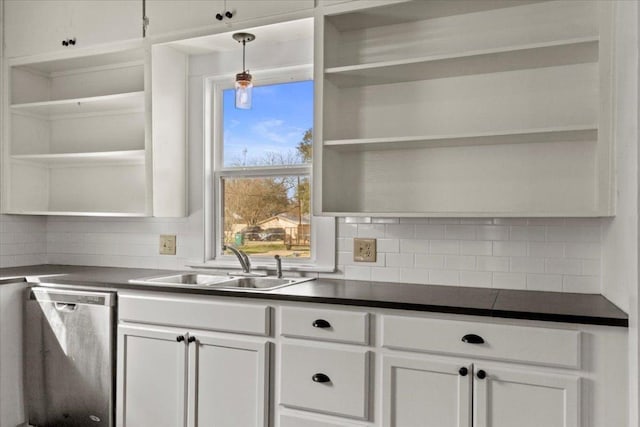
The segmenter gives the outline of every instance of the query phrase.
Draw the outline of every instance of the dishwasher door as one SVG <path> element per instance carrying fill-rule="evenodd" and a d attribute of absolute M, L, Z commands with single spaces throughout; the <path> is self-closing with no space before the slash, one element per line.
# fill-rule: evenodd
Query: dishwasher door
<path fill-rule="evenodd" d="M 114 427 L 114 397 L 115 381 L 114 326 L 116 294 L 107 292 L 81 291 L 35 287 L 28 289 L 25 313 L 25 370 L 26 406 L 29 425 L 40 427 Z"/>

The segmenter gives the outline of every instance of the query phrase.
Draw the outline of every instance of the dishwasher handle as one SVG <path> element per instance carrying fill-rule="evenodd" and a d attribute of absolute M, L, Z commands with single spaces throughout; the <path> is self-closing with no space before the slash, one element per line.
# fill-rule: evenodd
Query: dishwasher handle
<path fill-rule="evenodd" d="M 43 287 L 34 287 L 29 289 L 28 295 L 28 299 L 40 302 L 46 302 L 55 304 L 56 309 L 66 311 L 74 311 L 78 305 L 84 305 L 115 306 L 116 302 L 115 292 L 100 292 L 88 290 L 55 289 Z"/>

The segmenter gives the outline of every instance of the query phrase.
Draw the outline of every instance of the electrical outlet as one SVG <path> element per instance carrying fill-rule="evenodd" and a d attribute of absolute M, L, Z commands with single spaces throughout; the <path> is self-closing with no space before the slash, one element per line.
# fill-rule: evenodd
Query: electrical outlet
<path fill-rule="evenodd" d="M 359 262 L 376 262 L 377 253 L 376 246 L 376 239 L 364 238 L 354 238 L 354 249 L 353 253 L 354 257 L 354 261 Z"/>
<path fill-rule="evenodd" d="M 160 246 L 159 253 L 162 255 L 176 255 L 176 235 L 160 235 Z"/>

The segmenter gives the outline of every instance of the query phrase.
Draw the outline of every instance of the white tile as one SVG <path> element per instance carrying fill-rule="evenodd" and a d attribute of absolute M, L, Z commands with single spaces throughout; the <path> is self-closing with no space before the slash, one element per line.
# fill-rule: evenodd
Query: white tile
<path fill-rule="evenodd" d="M 562 226 L 547 226 L 547 235 L 546 240 L 549 241 L 575 242 L 586 243 L 599 243 L 601 240 L 601 227 L 597 226 L 571 225 L 566 225 Z"/>
<path fill-rule="evenodd" d="M 372 223 L 375 224 L 398 224 L 399 222 L 399 218 L 372 218 Z"/>
<path fill-rule="evenodd" d="M 459 242 L 455 240 L 433 240 L 429 242 L 429 252 L 433 254 L 437 254 L 454 255 L 459 253 Z"/>
<path fill-rule="evenodd" d="M 599 278 L 595 277 L 587 276 L 564 276 L 563 281 L 563 292 L 586 293 L 600 293 L 601 291 Z"/>
<path fill-rule="evenodd" d="M 344 219 L 345 223 L 352 224 L 360 224 L 371 223 L 372 221 L 371 217 L 345 217 Z"/>
<path fill-rule="evenodd" d="M 337 231 L 337 235 L 340 237 L 356 237 L 358 228 L 357 229 L 357 224 L 345 223 L 339 223 L 338 226 Z"/>
<path fill-rule="evenodd" d="M 445 268 L 449 270 L 475 270 L 476 266 L 476 257 L 474 256 L 446 255 L 445 260 Z"/>
<path fill-rule="evenodd" d="M 476 227 L 473 225 L 445 225 L 445 239 L 450 240 L 475 240 L 476 236 Z"/>
<path fill-rule="evenodd" d="M 415 257 L 415 264 L 414 264 L 416 268 L 431 269 L 440 269 L 444 268 L 444 256 L 438 255 L 416 254 Z"/>
<path fill-rule="evenodd" d="M 460 224 L 460 219 L 454 218 L 429 218 L 429 223 L 432 224 L 440 224 L 444 225 L 453 224 Z"/>
<path fill-rule="evenodd" d="M 543 258 L 516 257 L 511 257 L 510 262 L 510 271 L 513 272 L 536 273 L 545 273 L 545 259 Z"/>
<path fill-rule="evenodd" d="M 464 218 L 460 219 L 460 224 L 467 225 L 473 224 L 476 225 L 489 225 L 493 224 L 493 219 L 489 218 Z"/>
<path fill-rule="evenodd" d="M 427 253 L 429 246 L 429 242 L 426 240 L 404 239 L 400 239 L 400 252 L 405 253 Z"/>
<path fill-rule="evenodd" d="M 546 272 L 554 274 L 580 275 L 582 272 L 582 266 L 580 260 L 570 259 L 546 259 Z"/>
<path fill-rule="evenodd" d="M 445 226 L 441 225 L 431 224 L 422 224 L 418 225 L 415 225 L 415 236 L 417 239 L 436 240 L 440 240 L 444 238 Z"/>
<path fill-rule="evenodd" d="M 385 237 L 385 224 L 357 224 L 357 237 L 366 238 L 381 238 Z"/>
<path fill-rule="evenodd" d="M 353 246 L 353 239 L 351 238 L 340 237 L 336 239 L 336 246 L 338 251 L 348 251 L 352 250 Z"/>
<path fill-rule="evenodd" d="M 600 260 L 582 260 L 582 275 L 589 276 L 601 276 L 601 265 Z"/>
<path fill-rule="evenodd" d="M 463 271 L 459 272 L 459 281 L 460 285 L 464 286 L 479 287 L 492 287 L 492 272 L 483 272 Z"/>
<path fill-rule="evenodd" d="M 528 244 L 529 256 L 535 257 L 546 258 L 562 258 L 564 255 L 565 246 L 564 243 L 558 242 L 529 242 Z"/>
<path fill-rule="evenodd" d="M 408 217 L 406 218 L 400 218 L 400 224 L 425 224 L 429 222 L 429 218 L 420 218 Z"/>
<path fill-rule="evenodd" d="M 477 262 L 477 271 L 496 272 L 509 272 L 509 257 L 496 257 L 482 256 L 478 256 L 476 260 Z"/>
<path fill-rule="evenodd" d="M 371 267 L 365 267 L 349 265 L 345 265 L 345 278 L 351 280 L 371 280 Z"/>
<path fill-rule="evenodd" d="M 566 243 L 566 258 L 575 258 L 584 259 L 599 260 L 601 257 L 601 248 L 600 244 L 596 243 Z"/>
<path fill-rule="evenodd" d="M 383 239 L 377 239 L 377 251 L 385 253 L 396 253 L 400 251 L 400 241 L 397 239 L 393 239 L 385 238 Z"/>
<path fill-rule="evenodd" d="M 411 239 L 415 237 L 415 226 L 412 224 L 387 224 L 385 228 L 385 237 L 390 238 L 396 238 Z"/>
<path fill-rule="evenodd" d="M 511 273 L 493 272 L 493 287 L 501 289 L 526 289 L 526 273 Z"/>
<path fill-rule="evenodd" d="M 486 241 L 503 241 L 509 239 L 509 227 L 500 225 L 479 225 L 476 229 L 476 239 Z"/>
<path fill-rule="evenodd" d="M 459 285 L 459 271 L 441 270 L 434 270 L 429 272 L 429 284 L 442 285 Z"/>
<path fill-rule="evenodd" d="M 527 248 L 526 242 L 516 241 L 493 241 L 493 256 L 526 256 Z"/>
<path fill-rule="evenodd" d="M 526 279 L 526 288 L 529 290 L 562 292 L 562 287 L 563 281 L 561 275 L 543 274 L 527 274 Z"/>
<path fill-rule="evenodd" d="M 479 255 L 490 256 L 492 253 L 492 242 L 488 241 L 466 241 L 464 240 L 459 242 L 459 253 L 462 255 Z"/>
<path fill-rule="evenodd" d="M 494 218 L 493 220 L 493 224 L 498 225 L 527 225 L 527 219 L 525 218 Z"/>
<path fill-rule="evenodd" d="M 391 267 L 410 268 L 414 266 L 414 255 L 411 253 L 387 253 L 385 259 L 387 267 Z"/>
<path fill-rule="evenodd" d="M 400 282 L 400 268 L 387 268 L 371 267 L 371 280 L 375 281 L 386 282 Z"/>
<path fill-rule="evenodd" d="M 511 226 L 509 236 L 510 240 L 538 241 L 545 241 L 546 235 L 546 228 L 543 226 Z"/>
<path fill-rule="evenodd" d="M 412 283 L 425 284 L 429 282 L 429 271 L 425 269 L 402 268 L 400 271 L 400 278 L 401 282 Z"/>

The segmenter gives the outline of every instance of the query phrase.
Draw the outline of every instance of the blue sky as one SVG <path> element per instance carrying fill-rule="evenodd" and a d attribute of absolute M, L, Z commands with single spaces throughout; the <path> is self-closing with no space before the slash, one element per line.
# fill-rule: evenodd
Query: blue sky
<path fill-rule="evenodd" d="M 305 81 L 289 83 L 254 87 L 252 108 L 248 110 L 235 109 L 234 89 L 225 90 L 223 94 L 223 102 L 224 116 L 223 122 L 224 142 L 224 166 L 240 165 L 245 157 L 244 150 L 246 149 L 246 165 L 265 164 L 260 161 L 270 155 L 279 154 L 285 156 L 289 153 L 293 154 L 305 131 L 313 126 L 313 81 Z"/>

